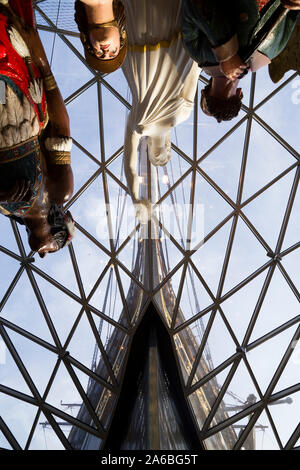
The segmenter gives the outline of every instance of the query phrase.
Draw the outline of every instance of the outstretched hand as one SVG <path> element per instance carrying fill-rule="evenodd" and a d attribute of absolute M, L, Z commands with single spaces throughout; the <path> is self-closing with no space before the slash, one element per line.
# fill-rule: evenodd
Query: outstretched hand
<path fill-rule="evenodd" d="M 236 55 L 235 55 L 231 58 L 225 61 L 221 62 L 220 63 L 220 68 L 222 72 L 228 79 L 233 81 L 239 77 L 244 71 L 247 67 L 247 66 L 241 59 L 237 53 Z"/>
<path fill-rule="evenodd" d="M 281 0 L 282 5 L 286 8 L 292 10 L 300 10 L 300 0 Z"/>
<path fill-rule="evenodd" d="M 23 180 L 17 180 L 11 189 L 7 190 L 0 190 L 0 203 L 13 203 L 23 201 L 27 201 L 30 199 L 31 195 L 30 185 L 30 181 L 25 179 L 21 179 Z"/>

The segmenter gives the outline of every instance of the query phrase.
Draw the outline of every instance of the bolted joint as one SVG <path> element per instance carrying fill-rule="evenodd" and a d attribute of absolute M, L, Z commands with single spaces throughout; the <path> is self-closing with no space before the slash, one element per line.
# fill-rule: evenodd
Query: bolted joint
<path fill-rule="evenodd" d="M 268 252 L 267 255 L 267 256 L 273 259 L 273 261 L 278 262 L 282 260 L 282 257 L 278 254 L 276 254 L 272 252 Z"/>
<path fill-rule="evenodd" d="M 69 351 L 61 350 L 58 355 L 59 359 L 63 360 L 64 359 L 70 355 Z"/>
<path fill-rule="evenodd" d="M 236 348 L 236 352 L 241 354 L 244 355 L 247 353 L 247 348 L 245 347 L 239 346 Z"/>
<path fill-rule="evenodd" d="M 28 266 L 31 263 L 35 262 L 35 258 L 33 257 L 27 257 L 23 259 L 20 263 L 21 266 L 24 267 Z"/>

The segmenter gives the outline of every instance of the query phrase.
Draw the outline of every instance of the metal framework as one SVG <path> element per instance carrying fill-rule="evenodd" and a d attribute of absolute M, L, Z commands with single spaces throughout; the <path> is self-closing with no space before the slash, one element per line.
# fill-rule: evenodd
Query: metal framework
<path fill-rule="evenodd" d="M 2 351 L 0 397 L 0 447 L 14 449 L 73 448 L 70 435 L 77 430 L 86 433 L 95 450 L 104 445 L 120 390 L 131 340 L 150 301 L 154 303 L 171 336 L 186 399 L 198 431 L 199 447 L 241 449 L 253 444 L 253 433 L 263 432 L 268 439 L 264 447 L 256 440 L 256 448 L 294 449 L 300 445 L 300 430 L 297 418 L 300 398 L 299 369 L 299 227 L 299 150 L 292 133 L 296 133 L 297 107 L 290 98 L 297 83 L 297 73 L 289 73 L 279 86 L 271 86 L 253 74 L 240 117 L 222 127 L 206 121 L 199 111 L 199 92 L 208 79 L 201 75 L 193 116 L 173 132 L 171 163 L 158 172 L 148 165 L 147 190 L 151 193 L 151 174 L 158 182 L 157 215 L 145 229 L 136 222 L 124 229 L 124 210 L 131 206 L 122 165 L 122 147 L 113 147 L 123 138 L 126 114 L 130 108 L 128 88 L 120 70 L 110 76 L 101 76 L 86 65 L 73 19 L 72 0 L 43 0 L 35 2 L 38 25 L 75 127 L 73 167 L 79 182 L 74 195 L 67 205 L 76 220 L 77 235 L 67 252 L 39 261 L 27 247 L 22 229 L 2 216 L 0 254 L 1 258 L 0 329 Z M 100 200 L 116 210 L 108 209 L 97 231 L 83 211 L 93 211 L 98 190 Z M 193 238 L 194 223 L 200 203 L 204 205 L 206 225 L 202 236 Z M 109 413 L 101 411 L 89 394 L 89 387 L 96 384 L 101 391 L 103 403 L 109 403 Z M 87 95 L 94 122 L 93 146 L 89 144 L 88 116 L 80 114 Z M 54 62 L 68 52 L 75 64 L 61 75 L 63 65 Z M 110 341 L 117 336 L 119 346 L 117 368 L 110 355 Z M 163 205 L 168 202 L 174 209 L 174 224 L 165 221 Z M 75 74 L 76 89 L 64 89 L 68 74 Z M 112 102 L 116 103 L 121 115 L 108 114 Z M 81 407 L 81 413 L 75 416 L 67 401 Z M 287 120 L 294 131 L 281 133 L 277 126 L 285 128 Z M 158 256 L 163 258 L 164 271 L 159 272 Z M 264 167 L 254 165 L 270 154 Z M 127 296 L 131 288 L 135 293 L 135 300 Z M 179 204 L 185 208 L 182 215 L 177 212 Z M 105 225 L 106 237 L 98 236 Z M 215 391 L 209 400 L 208 386 Z M 86 70 L 84 78 L 75 70 Z M 255 399 L 246 401 L 251 392 Z M 145 243 L 147 229 L 149 243 Z"/>

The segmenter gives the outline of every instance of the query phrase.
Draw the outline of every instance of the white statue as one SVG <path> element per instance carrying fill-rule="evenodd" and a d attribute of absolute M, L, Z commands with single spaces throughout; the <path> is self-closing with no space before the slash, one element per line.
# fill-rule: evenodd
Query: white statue
<path fill-rule="evenodd" d="M 123 72 L 129 85 L 132 95 L 132 108 L 128 117 L 125 136 L 124 161 L 124 166 L 129 190 L 136 208 L 137 216 L 141 223 L 145 223 L 151 215 L 151 206 L 150 201 L 139 199 L 139 177 L 137 171 L 138 148 L 141 136 L 148 136 L 148 156 L 152 164 L 156 166 L 162 166 L 167 164 L 171 156 L 171 144 L 170 137 L 171 129 L 188 118 L 193 108 L 200 70 L 196 62 L 192 60 L 184 48 L 180 33 L 180 18 L 181 0 L 123 0 L 125 8 L 126 26 L 128 43 L 127 50 L 127 55 L 122 67 Z"/>

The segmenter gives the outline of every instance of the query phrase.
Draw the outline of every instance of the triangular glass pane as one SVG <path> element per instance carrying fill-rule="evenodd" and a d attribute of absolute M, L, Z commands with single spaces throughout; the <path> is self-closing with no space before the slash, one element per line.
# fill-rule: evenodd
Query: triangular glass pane
<path fill-rule="evenodd" d="M 36 22 L 37 24 L 37 28 L 40 25 L 48 26 L 49 24 L 40 13 L 36 10 L 34 10 Z M 41 30 L 39 30 L 39 35 L 41 34 Z M 45 45 L 44 48 L 45 50 Z"/>
<path fill-rule="evenodd" d="M 41 4 L 37 7 L 41 7 L 42 12 L 55 24 L 56 24 L 58 18 L 58 14 L 59 0 L 44 0 L 41 2 L 37 2 Z"/>
<path fill-rule="evenodd" d="M 55 354 L 22 336 L 10 330 L 9 335 L 31 378 L 31 379 L 41 395 L 43 394 L 48 383 L 58 357 Z"/>
<path fill-rule="evenodd" d="M 251 88 L 251 84 L 253 79 L 253 75 L 252 73 L 248 73 L 247 75 L 243 77 L 243 79 L 239 82 L 239 86 L 242 88 L 243 96 L 242 105 L 244 105 L 248 107 L 250 107 Z M 242 115 L 241 111 L 240 110 L 239 116 L 241 117 Z"/>
<path fill-rule="evenodd" d="M 62 343 L 63 344 L 67 337 L 81 309 L 81 305 L 69 296 L 65 294 L 59 289 L 54 286 L 50 283 L 39 276 L 36 276 L 37 283 L 49 314 L 53 323 L 53 325 Z"/>
<path fill-rule="evenodd" d="M 243 211 L 250 221 L 259 232 L 273 250 L 275 250 L 276 245 L 287 204 L 294 178 L 295 171 L 291 171 L 285 176 L 244 207 Z"/>
<path fill-rule="evenodd" d="M 242 201 L 244 201 L 290 166 L 295 163 L 295 158 L 286 150 L 267 132 L 258 124 L 254 121 L 253 121 L 248 153 Z M 273 205 L 277 208 L 277 203 Z M 266 147 L 268 150 L 266 153 Z"/>
<path fill-rule="evenodd" d="M 72 357 L 73 357 L 85 366 L 90 369 L 94 370 L 95 367 L 94 360 L 97 356 L 97 360 L 101 360 L 101 354 L 96 342 L 96 339 L 92 331 L 92 328 L 85 313 L 83 313 L 74 333 L 72 337 L 68 346 L 68 351 Z"/>
<path fill-rule="evenodd" d="M 81 151 L 77 145 L 73 143 L 71 155 L 72 161 L 72 167 L 74 178 L 74 196 L 82 187 L 92 176 L 99 169 L 99 165 L 87 155 L 82 151 Z"/>
<path fill-rule="evenodd" d="M 184 255 L 169 238 L 165 233 L 161 233 L 161 237 L 157 240 L 156 247 L 157 253 L 155 257 L 156 258 L 153 264 L 153 286 L 155 287 L 164 280 L 167 275 L 177 267 L 182 260 Z M 152 250 L 155 246 L 153 243 L 152 245 Z"/>
<path fill-rule="evenodd" d="M 102 96 L 103 122 L 105 145 L 105 154 L 106 160 L 121 147 L 124 145 L 124 139 L 127 116 L 127 109 L 105 86 L 101 86 Z"/>
<path fill-rule="evenodd" d="M 199 164 L 200 168 L 205 171 L 212 180 L 234 201 L 236 200 L 238 186 L 243 152 L 244 142 L 246 127 L 246 123 L 244 123 Z"/>
<path fill-rule="evenodd" d="M 0 447 L 1 451 L 3 449 L 8 450 L 12 450 L 12 447 L 11 446 L 1 431 L 0 432 Z"/>
<path fill-rule="evenodd" d="M 135 211 L 130 197 L 119 184 L 108 175 L 107 174 L 106 180 L 108 188 L 109 200 L 110 218 L 112 226 L 112 230 L 115 248 L 116 250 L 126 239 L 132 232 L 136 226 Z"/>
<path fill-rule="evenodd" d="M 287 228 L 283 242 L 282 249 L 283 250 L 299 242 L 299 231 L 300 209 L 300 188 L 298 187 L 296 195 L 294 200 L 292 209 L 290 215 Z"/>
<path fill-rule="evenodd" d="M 158 293 L 155 294 L 154 298 L 156 302 L 157 307 L 167 322 L 170 327 L 173 316 L 174 308 L 176 303 L 176 299 L 178 294 L 178 291 L 182 276 L 183 266 L 176 270 L 173 276 L 159 289 Z M 165 302 L 166 295 L 168 299 L 168 302 Z"/>
<path fill-rule="evenodd" d="M 298 125 L 298 121 L 295 118 L 295 105 L 292 100 L 293 88 L 293 82 L 285 87 L 260 108 L 257 110 L 257 114 L 273 129 L 297 151 L 299 152 Z"/>
<path fill-rule="evenodd" d="M 113 415 L 114 409 L 116 405 L 118 398 L 115 394 L 98 383 L 92 379 L 89 383 L 89 387 L 86 393 L 89 400 L 92 406 L 97 412 L 97 416 L 104 429 L 107 430 Z M 81 406 L 76 418 L 82 421 L 82 414 L 84 410 Z"/>
<path fill-rule="evenodd" d="M 28 240 L 28 236 L 25 227 L 18 223 L 15 224 L 16 228 L 16 232 L 17 231 L 19 235 L 21 240 L 20 241 L 21 245 L 24 249 L 25 255 L 28 256 L 30 255 L 28 254 L 32 251 L 29 245 Z M 22 249 L 17 248 L 17 249 L 13 250 L 17 253 L 16 254 L 20 255 L 21 252 L 22 254 Z M 10 237 L 14 240 L 15 236 L 12 231 Z M 0 217 L 1 219 L 5 219 L 5 217 Z"/>
<path fill-rule="evenodd" d="M 176 327 L 185 321 L 189 320 L 191 318 L 196 315 L 205 308 L 213 303 L 213 300 L 208 293 L 198 277 L 193 270 L 189 264 L 188 266 L 183 284 L 179 307 L 181 311 L 181 315 L 177 315 Z"/>
<path fill-rule="evenodd" d="M 28 395 L 32 396 L 31 392 L 29 388 L 9 351 L 0 335 L 0 359 L 1 383 L 2 385 L 24 393 Z M 2 397 L 6 397 L 3 394 Z"/>
<path fill-rule="evenodd" d="M 109 390 L 97 381 L 83 373 L 79 369 L 74 368 L 77 377 L 80 382 L 93 409 L 96 410 L 97 416 L 104 428 L 106 430 L 112 417 L 113 410 L 117 399 L 116 395 Z M 88 424 L 92 427 L 95 427 L 88 414 L 85 404 L 81 401 L 76 403 L 73 402 L 69 403 L 63 402 L 61 403 L 64 410 L 70 410 L 73 417 L 74 417 L 80 421 Z M 70 436 L 70 441 L 73 447 L 75 442 L 79 443 L 82 437 L 82 432 L 76 432 L 76 426 L 72 426 L 72 430 Z M 103 361 L 101 360 L 98 365 L 96 372 L 97 374 L 105 379 L 108 377 L 103 377 L 102 371 Z"/>
<path fill-rule="evenodd" d="M 110 259 L 104 251 L 103 251 L 81 232 L 78 230 L 72 242 L 80 275 L 86 295 L 88 296 Z"/>
<path fill-rule="evenodd" d="M 70 8 L 70 0 L 44 0 L 37 2 L 38 6 L 51 21 L 59 28 L 70 31 L 74 32 L 78 32 L 77 26 L 74 20 L 74 10 Z M 39 18 L 39 13 L 36 11 L 37 18 Z M 48 25 L 48 21 L 44 24 Z"/>
<path fill-rule="evenodd" d="M 239 433 L 243 431 L 247 423 L 248 418 L 245 418 L 227 427 L 211 436 L 203 441 L 205 446 L 205 450 L 233 450 L 235 444 L 239 436 Z"/>
<path fill-rule="evenodd" d="M 72 424 L 67 421 L 55 416 L 56 415 L 52 415 L 52 417 L 56 422 L 59 427 L 67 439 L 68 439 L 68 437 L 72 428 Z"/>
<path fill-rule="evenodd" d="M 144 290 L 136 284 L 134 280 L 131 279 L 121 268 L 117 267 L 118 272 L 120 277 L 121 285 L 125 299 L 125 300 L 130 318 L 134 324 L 137 320 L 145 302 L 147 297 Z"/>
<path fill-rule="evenodd" d="M 59 439 L 46 418 L 43 413 L 41 413 L 34 433 L 28 450 L 64 450 L 65 448 Z"/>
<path fill-rule="evenodd" d="M 81 396 L 74 383 L 65 365 L 61 363 L 57 371 L 54 379 L 52 383 L 51 388 L 46 398 L 46 402 L 67 414 L 74 417 L 76 413 L 71 407 L 67 407 L 62 404 L 82 404 L 82 400 Z M 82 421 L 88 424 L 92 427 L 95 427 L 91 417 L 84 404 L 82 405 L 85 409 L 85 412 L 82 417 Z M 72 367 L 71 365 L 68 367 Z"/>
<path fill-rule="evenodd" d="M 278 442 L 272 428 L 271 424 L 265 411 L 264 410 L 256 422 L 254 427 L 252 431 L 244 442 L 242 448 L 246 450 L 280 450 Z"/>
<path fill-rule="evenodd" d="M 233 340 L 226 326 L 219 313 L 217 313 L 213 321 L 213 324 L 209 333 L 207 341 L 205 348 L 205 354 L 210 361 L 206 360 L 208 368 L 214 368 L 221 364 L 226 359 L 232 355 L 236 352 L 236 345 Z M 220 338 L 222 338 L 222 342 L 220 342 Z"/>
<path fill-rule="evenodd" d="M 227 367 L 227 368 L 207 382 L 205 384 L 190 395 L 189 396 L 189 401 L 193 411 L 194 416 L 200 429 L 201 430 L 218 396 L 222 386 L 231 367 Z M 224 420 L 228 417 L 226 414 L 226 410 L 224 408 Z"/>
<path fill-rule="evenodd" d="M 79 295 L 79 291 L 69 250 L 65 247 L 54 254 L 49 254 L 44 258 L 40 258 L 37 254 L 35 257 L 35 261 L 34 265 L 42 271 L 47 274 L 53 279 L 61 284 L 68 289 L 73 292 L 77 295 Z"/>
<path fill-rule="evenodd" d="M 2 317 L 35 335 L 40 337 L 53 345 L 53 340 L 50 333 L 37 299 L 31 285 L 26 272 L 23 272 L 15 288 L 5 304 L 1 312 Z"/>
<path fill-rule="evenodd" d="M 19 256 L 19 250 L 16 241 L 15 237 L 12 230 L 12 226 L 8 217 L 5 217 L 1 215 L 0 220 L 0 234 L 1 232 L 0 244 L 10 250 L 18 254 Z M 24 228 L 20 228 L 23 229 L 24 231 Z"/>
<path fill-rule="evenodd" d="M 7 395 L 1 394 L 0 398 L 1 416 L 20 446 L 24 449 L 35 419 L 37 411 L 37 407 Z"/>
<path fill-rule="evenodd" d="M 74 20 L 74 18 L 73 11 L 70 12 L 70 4 L 69 0 L 59 0 L 59 13 L 57 21 L 57 24 L 59 28 L 66 29 L 72 31 L 76 31 L 77 33 L 77 26 Z M 58 2 L 58 0 L 54 1 Z"/>
<path fill-rule="evenodd" d="M 299 292 L 300 290 L 300 273 L 299 269 L 300 261 L 300 249 L 298 249 L 291 252 L 286 256 L 285 255 L 282 259 L 282 264 L 291 280 L 298 290 Z"/>
<path fill-rule="evenodd" d="M 174 349 L 176 350 L 178 357 L 178 361 L 180 365 L 183 379 L 185 383 L 186 383 L 190 376 L 194 362 L 200 346 L 203 334 L 211 315 L 211 312 L 201 317 L 201 320 L 197 320 L 174 335 L 173 339 L 174 343 Z M 212 364 L 209 368 L 208 360 L 211 358 L 209 348 L 205 347 L 197 367 L 196 373 L 193 384 L 202 378 L 208 371 L 213 369 Z"/>
<path fill-rule="evenodd" d="M 180 245 L 185 246 L 186 242 L 188 225 L 190 194 L 192 179 L 191 173 L 188 174 L 180 184 L 176 186 L 166 198 L 161 202 L 160 206 L 162 217 L 161 221 L 166 229 L 175 239 Z"/>
<path fill-rule="evenodd" d="M 117 327 L 115 327 L 106 321 L 94 314 L 92 314 L 94 321 L 96 325 L 106 352 L 110 361 L 111 367 L 112 365 L 117 375 L 119 372 L 119 365 L 122 361 L 128 345 L 129 337 L 124 331 Z M 120 320 L 123 321 L 123 316 Z M 116 344 L 118 346 L 116 349 Z M 98 363 L 100 361 L 95 361 Z"/>
<path fill-rule="evenodd" d="M 114 72 L 106 75 L 104 79 L 105 83 L 106 82 L 111 86 L 130 104 L 131 104 L 132 100 L 132 98 L 130 90 L 127 82 L 124 76 L 123 72 L 121 68 L 119 68 Z M 127 109 L 127 113 L 129 113 L 129 109 Z"/>
<path fill-rule="evenodd" d="M 242 343 L 246 331 L 251 318 L 266 276 L 266 272 L 263 272 L 236 292 L 235 294 L 231 296 L 221 304 L 222 309 L 231 327 L 239 342 Z"/>
<path fill-rule="evenodd" d="M 124 184 L 126 185 L 126 182 L 124 170 L 124 156 L 123 151 L 119 156 L 112 161 L 106 168 L 120 181 Z"/>
<path fill-rule="evenodd" d="M 96 158 L 101 162 L 100 153 L 100 145 L 99 122 L 99 116 L 98 99 L 97 86 L 94 84 L 80 95 L 73 101 L 68 104 L 67 109 L 72 127 L 72 137 L 91 153 Z M 82 126 L 84 121 L 84 130 L 86 131 L 82 132 Z"/>
<path fill-rule="evenodd" d="M 0 253 L 0 263 L 1 269 L 0 274 L 1 278 L 0 289 L 0 299 L 3 299 L 2 298 L 6 292 L 19 269 L 20 267 L 20 263 L 19 263 L 13 258 L 1 252 Z"/>
<path fill-rule="evenodd" d="M 299 423 L 300 392 L 293 394 L 286 398 L 272 403 L 268 407 L 275 425 L 280 438 L 284 447 L 288 441 Z"/>
<path fill-rule="evenodd" d="M 243 361 L 241 361 L 231 380 L 224 397 L 224 399 L 217 410 L 210 427 L 212 427 L 226 419 L 226 414 L 231 417 L 242 411 L 254 403 L 258 400 L 258 395 L 255 386 Z"/>
<path fill-rule="evenodd" d="M 284 79 L 277 83 L 274 83 L 269 76 L 268 67 L 262 67 L 256 74 L 255 95 L 254 104 L 256 105 L 259 103 L 269 95 L 277 88 L 283 84 L 294 72 L 292 71 L 287 72 L 284 76 Z M 288 84 L 287 87 L 291 87 Z"/>
<path fill-rule="evenodd" d="M 73 204 L 71 209 L 74 220 L 88 232 L 98 241 L 107 248 L 110 249 L 110 234 L 108 222 L 106 202 L 104 192 L 102 175 L 100 174 L 96 179 Z"/>
<path fill-rule="evenodd" d="M 300 307 L 299 302 L 280 272 L 279 269 L 275 269 L 269 286 L 257 319 L 250 339 L 250 343 L 260 337 L 284 323 L 300 314 Z"/>
<path fill-rule="evenodd" d="M 56 35 L 53 52 L 51 47 L 51 55 L 48 60 L 51 61 L 51 68 L 57 82 L 59 88 L 64 99 L 68 97 L 72 94 L 92 78 L 92 74 L 88 69 L 76 56 L 66 44 L 62 40 L 58 35 Z M 43 32 L 42 37 L 43 43 L 49 43 L 53 44 L 54 37 L 53 33 Z"/>
<path fill-rule="evenodd" d="M 93 434 L 89 433 L 82 429 L 66 421 L 63 421 L 55 416 L 53 417 L 69 442 L 74 450 L 100 450 L 100 445 L 101 447 L 102 440 Z M 85 447 L 80 447 L 83 445 Z"/>
<path fill-rule="evenodd" d="M 285 367 L 274 389 L 274 393 L 275 393 L 289 387 L 299 383 L 299 378 L 300 356 L 300 340 L 296 341 L 296 339 L 291 345 L 293 351 L 286 366 Z"/>
<path fill-rule="evenodd" d="M 188 156 L 193 160 L 193 151 L 194 129 L 194 110 L 193 108 L 187 120 L 184 121 L 172 129 L 171 136 L 171 141 L 181 150 Z M 197 102 L 195 105 L 197 106 Z"/>
<path fill-rule="evenodd" d="M 145 253 L 147 241 L 140 237 L 138 232 L 134 232 L 131 238 L 127 241 L 118 255 L 118 258 L 123 265 L 131 272 L 134 277 L 145 285 L 146 281 L 144 277 L 145 262 L 144 264 L 145 257 Z"/>
<path fill-rule="evenodd" d="M 160 166 L 156 167 L 157 175 L 158 188 L 158 192 L 159 198 L 163 197 L 166 192 L 170 190 L 177 181 L 191 168 L 189 163 L 182 157 L 176 152 L 172 148 L 171 154 L 171 158 L 169 162 L 164 166 Z"/>
<path fill-rule="evenodd" d="M 116 321 L 120 321 L 120 315 L 123 310 L 124 306 L 120 293 L 118 284 L 114 270 L 112 265 L 105 275 L 89 302 L 89 304 L 93 306 L 98 310 L 111 318 Z M 122 313 L 123 322 L 126 326 L 126 317 Z"/>
<path fill-rule="evenodd" d="M 228 291 L 247 277 L 258 268 L 266 263 L 270 259 L 266 257 L 266 252 L 260 243 L 255 237 L 243 221 L 239 217 L 233 241 L 233 245 L 230 256 L 223 289 L 223 293 Z"/>
<path fill-rule="evenodd" d="M 255 348 L 250 350 L 247 354 L 247 358 L 259 385 L 263 393 L 265 392 L 279 364 L 285 353 L 293 335 L 295 332 L 295 326 L 293 326 L 263 343 Z"/>
<path fill-rule="evenodd" d="M 218 287 L 228 241 L 228 239 L 232 223 L 231 220 L 224 225 L 211 237 L 193 254 L 191 258 L 195 265 L 214 294 L 216 294 Z"/>
<path fill-rule="evenodd" d="M 193 247 L 198 243 L 214 229 L 233 209 L 201 175 L 197 174 L 196 182 L 194 206 L 191 242 Z"/>

